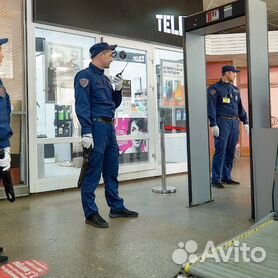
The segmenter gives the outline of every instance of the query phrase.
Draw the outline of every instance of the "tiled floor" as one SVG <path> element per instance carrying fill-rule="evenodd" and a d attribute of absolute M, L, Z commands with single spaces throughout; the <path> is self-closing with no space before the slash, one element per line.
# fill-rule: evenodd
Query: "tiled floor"
<path fill-rule="evenodd" d="M 49 274 L 45 277 L 59 278 L 171 278 L 180 268 L 172 260 L 172 252 L 178 248 L 178 242 L 186 242 L 191 239 L 197 241 L 200 251 L 205 245 L 208 240 L 212 240 L 217 244 L 236 235 L 252 225 L 249 221 L 250 209 L 249 164 L 247 159 L 236 160 L 233 178 L 240 179 L 242 185 L 236 186 L 228 185 L 222 190 L 213 189 L 214 202 L 188 209 L 187 184 L 187 175 L 183 174 L 167 177 L 167 183 L 176 187 L 178 192 L 168 195 L 161 195 L 152 192 L 152 187 L 160 185 L 160 178 L 146 179 L 121 183 L 120 192 L 128 208 L 139 211 L 140 215 L 139 219 L 108 219 L 109 210 L 106 204 L 102 185 L 97 189 L 97 202 L 102 216 L 107 219 L 110 225 L 109 229 L 99 229 L 85 224 L 81 206 L 79 190 L 60 191 L 49 193 L 32 195 L 28 197 L 19 198 L 12 204 L 4 200 L 0 200 L 0 245 L 4 246 L 4 253 L 8 255 L 10 261 L 36 259 L 46 262 L 49 266 Z"/>

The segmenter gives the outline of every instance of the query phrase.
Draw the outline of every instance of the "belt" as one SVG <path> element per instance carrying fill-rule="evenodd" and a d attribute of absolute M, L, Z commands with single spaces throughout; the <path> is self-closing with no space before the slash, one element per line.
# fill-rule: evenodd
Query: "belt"
<path fill-rule="evenodd" d="M 228 117 L 224 116 L 219 116 L 219 118 L 221 118 L 229 120 L 239 120 L 239 117 L 237 116 Z"/>
<path fill-rule="evenodd" d="M 95 122 L 100 122 L 108 124 L 113 124 L 114 123 L 114 119 L 107 118 L 101 117 L 97 117 L 99 118 L 92 118 L 92 121 Z"/>

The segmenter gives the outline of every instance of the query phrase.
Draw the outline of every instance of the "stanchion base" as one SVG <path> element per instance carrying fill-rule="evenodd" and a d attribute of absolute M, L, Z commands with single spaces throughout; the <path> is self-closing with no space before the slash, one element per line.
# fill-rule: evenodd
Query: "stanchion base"
<path fill-rule="evenodd" d="M 163 194 L 174 193 L 176 192 L 176 188 L 172 186 L 167 186 L 167 188 L 165 189 L 162 188 L 162 186 L 156 186 L 158 187 L 154 187 L 152 188 L 152 192 L 157 193 Z"/>

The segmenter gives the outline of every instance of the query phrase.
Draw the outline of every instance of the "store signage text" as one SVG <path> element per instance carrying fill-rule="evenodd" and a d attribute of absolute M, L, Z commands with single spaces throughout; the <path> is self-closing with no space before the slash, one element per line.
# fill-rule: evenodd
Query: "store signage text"
<path fill-rule="evenodd" d="M 131 62 L 138 63 L 146 63 L 146 55 L 142 53 L 143 54 L 136 53 L 126 52 L 126 58 L 124 59 L 122 59 L 117 51 L 116 50 L 113 59 L 115 61 Z"/>
<path fill-rule="evenodd" d="M 157 14 L 156 17 L 158 26 L 158 31 L 161 32 L 167 33 L 180 36 L 183 36 L 183 17 L 185 16 L 164 15 L 163 15 Z"/>
<path fill-rule="evenodd" d="M 178 76 L 181 78 L 183 77 L 183 64 L 178 62 L 170 62 L 162 60 L 162 73 L 163 75 Z"/>

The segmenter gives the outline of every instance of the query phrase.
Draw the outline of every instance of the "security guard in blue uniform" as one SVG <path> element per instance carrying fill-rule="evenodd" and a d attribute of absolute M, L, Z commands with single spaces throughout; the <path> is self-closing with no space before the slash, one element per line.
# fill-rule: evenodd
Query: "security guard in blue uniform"
<path fill-rule="evenodd" d="M 10 121 L 11 107 L 9 95 L 8 95 L 1 79 L 0 80 L 0 148 L 1 152 L 4 152 L 3 156 L 4 156 L 0 161 L 0 165 L 1 171 L 7 171 L 10 169 L 11 163 L 10 148 L 10 144 L 9 140 L 13 133 L 12 132 L 10 125 Z M 2 49 L 2 45 L 8 42 L 8 38 L 0 38 L 0 65 L 1 65 L 4 55 L 3 57 Z M 8 257 L 0 255 L 0 264 L 5 263 L 8 261 Z M 0 253 L 2 253 L 3 249 L 4 248 L 0 247 Z M 1 180 L 1 174 L 0 176 L 0 182 Z"/>
<path fill-rule="evenodd" d="M 87 224 L 106 229 L 109 225 L 99 214 L 95 201 L 95 192 L 102 174 L 105 186 L 105 195 L 107 203 L 110 208 L 109 216 L 112 218 L 125 217 L 137 217 L 138 213 L 125 208 L 123 200 L 118 193 L 119 148 L 117 143 L 113 121 L 115 113 L 115 109 L 120 106 L 122 99 L 122 94 L 121 94 L 123 79 L 121 75 L 117 75 L 112 81 L 114 89 L 109 78 L 104 75 L 104 69 L 109 67 L 113 59 L 113 52 L 117 46 L 102 42 L 94 45 L 89 49 L 92 61 L 87 68 L 77 73 L 74 80 L 75 94 L 75 108 L 78 119 L 81 125 L 82 141 L 83 148 L 87 149 L 92 148 L 89 160 L 89 166 L 81 186 L 81 195 L 83 208 Z"/>
<path fill-rule="evenodd" d="M 243 122 L 246 133 L 249 134 L 249 130 L 247 114 L 243 107 L 240 96 L 239 88 L 233 85 L 234 80 L 238 71 L 233 65 L 226 65 L 222 67 L 222 77 L 219 82 L 216 83 L 208 88 L 208 117 L 214 138 L 215 152 L 213 157 L 212 174 L 212 186 L 218 188 L 224 188 L 223 183 L 232 184 L 239 184 L 239 182 L 232 179 L 231 174 L 236 147 L 239 136 L 239 121 Z"/>

